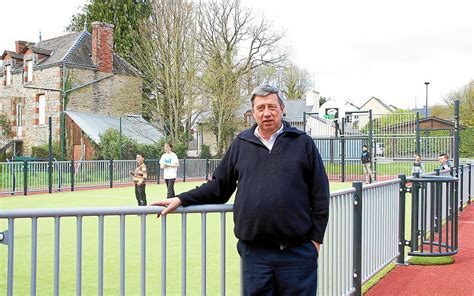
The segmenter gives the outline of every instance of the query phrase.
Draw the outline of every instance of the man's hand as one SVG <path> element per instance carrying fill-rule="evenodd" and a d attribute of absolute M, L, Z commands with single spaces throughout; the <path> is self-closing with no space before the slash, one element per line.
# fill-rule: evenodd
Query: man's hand
<path fill-rule="evenodd" d="M 320 248 L 320 243 L 316 242 L 312 240 L 311 242 L 313 243 L 316 248 L 319 254 Z"/>
<path fill-rule="evenodd" d="M 161 213 L 161 215 L 165 215 L 170 212 L 174 210 L 180 206 L 181 205 L 181 201 L 178 197 L 175 197 L 171 198 L 154 202 L 149 205 L 152 206 L 162 206 L 166 207 Z"/>

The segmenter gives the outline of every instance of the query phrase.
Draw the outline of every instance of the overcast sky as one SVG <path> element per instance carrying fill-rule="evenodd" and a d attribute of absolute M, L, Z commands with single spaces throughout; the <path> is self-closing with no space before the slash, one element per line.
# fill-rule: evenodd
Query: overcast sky
<path fill-rule="evenodd" d="M 474 0 L 439 1 L 435 0 L 404 0 L 392 1 L 370 0 L 243 0 L 244 4 L 273 22 L 275 29 L 286 32 L 284 44 L 289 47 L 292 59 L 298 66 L 306 68 L 313 75 L 316 90 L 323 96 L 344 100 L 350 100 L 359 105 L 374 96 L 398 107 L 407 108 L 422 107 L 425 103 L 425 81 L 429 81 L 429 105 L 442 103 L 446 94 L 463 86 L 474 78 L 474 15 Z M 44 40 L 63 34 L 72 14 L 78 11 L 84 0 L 23 0 L 21 13 L 2 11 L 1 15 L 0 50 L 14 50 L 14 40 L 24 40 L 37 42 L 40 29 Z"/>

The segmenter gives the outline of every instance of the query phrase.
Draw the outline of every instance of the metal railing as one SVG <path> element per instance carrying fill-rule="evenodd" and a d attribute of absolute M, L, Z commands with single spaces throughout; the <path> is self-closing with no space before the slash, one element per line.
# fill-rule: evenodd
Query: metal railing
<path fill-rule="evenodd" d="M 318 295 L 346 294 L 359 291 L 363 283 L 399 255 L 397 240 L 398 206 L 400 179 L 363 186 L 361 182 L 355 182 L 353 188 L 332 193 L 330 201 L 330 217 L 319 259 L 319 284 Z M 119 217 L 118 227 L 120 236 L 119 242 L 120 286 L 117 292 L 125 294 L 125 280 L 127 276 L 125 262 L 128 255 L 125 248 L 127 238 L 125 222 L 140 215 L 140 222 L 135 224 L 128 232 L 140 233 L 140 240 L 135 243 L 140 246 L 140 293 L 145 294 L 147 263 L 147 215 L 161 213 L 162 207 L 126 207 L 121 208 L 38 209 L 30 209 L 12 210 L 0 212 L 0 221 L 7 219 L 8 230 L 2 232 L 0 242 L 8 245 L 7 294 L 13 295 L 14 276 L 13 272 L 15 260 L 15 237 L 29 235 L 25 233 L 16 233 L 15 225 L 25 218 L 31 219 L 31 264 L 30 283 L 32 295 L 37 292 L 38 230 L 38 220 L 47 219 L 53 220 L 51 225 L 54 229 L 54 276 L 52 284 L 56 295 L 60 293 L 59 287 L 61 263 L 61 229 L 65 228 L 69 231 L 76 229 L 75 263 L 76 269 L 76 293 L 81 294 L 84 275 L 81 267 L 84 261 L 90 260 L 91 253 L 83 251 L 84 245 L 83 223 L 86 217 L 94 217 L 97 222 L 97 293 L 101 296 L 104 292 L 104 231 L 111 231 L 106 226 L 105 218 L 111 216 Z M 188 275 L 186 274 L 188 241 L 187 218 L 189 214 L 201 214 L 201 294 L 206 295 L 207 243 L 206 233 L 207 225 L 206 214 L 215 212 L 220 213 L 220 293 L 224 296 L 226 289 L 226 213 L 232 212 L 232 205 L 209 205 L 180 208 L 174 213 L 181 215 L 181 294 L 185 294 Z M 161 224 L 161 294 L 165 296 L 167 289 L 167 253 L 169 249 L 167 230 L 167 218 L 160 218 Z M 75 217 L 75 225 L 64 224 L 68 217 Z M 179 264 L 173 264 L 171 268 L 176 269 Z M 180 243 L 173 241 L 173 247 Z M 158 252 L 154 248 L 151 253 Z M 193 265 L 199 264 L 194 260 Z"/>

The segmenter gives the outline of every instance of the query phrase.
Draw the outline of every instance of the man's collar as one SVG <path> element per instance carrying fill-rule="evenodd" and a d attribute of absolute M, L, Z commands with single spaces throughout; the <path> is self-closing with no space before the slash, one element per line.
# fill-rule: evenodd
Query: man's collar
<path fill-rule="evenodd" d="M 269 140 L 283 132 L 283 123 L 282 121 L 280 128 L 274 133 L 269 137 Z M 257 126 L 254 131 L 255 136 L 260 139 L 262 139 L 266 141 L 263 137 L 260 132 L 260 129 L 258 125 Z"/>

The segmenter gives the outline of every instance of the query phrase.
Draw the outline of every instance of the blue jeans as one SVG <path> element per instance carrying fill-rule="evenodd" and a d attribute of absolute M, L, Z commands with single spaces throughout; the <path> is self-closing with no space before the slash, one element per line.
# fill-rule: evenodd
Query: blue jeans
<path fill-rule="evenodd" d="M 301 295 L 316 296 L 317 286 L 317 268 L 318 252 L 314 244 L 310 241 L 298 246 L 292 246 L 281 249 L 279 246 L 265 246 L 247 242 L 239 241 L 237 247 L 239 253 L 242 259 L 243 269 L 243 275 L 244 295 Z"/>

